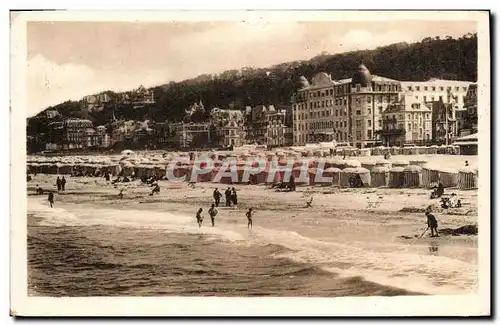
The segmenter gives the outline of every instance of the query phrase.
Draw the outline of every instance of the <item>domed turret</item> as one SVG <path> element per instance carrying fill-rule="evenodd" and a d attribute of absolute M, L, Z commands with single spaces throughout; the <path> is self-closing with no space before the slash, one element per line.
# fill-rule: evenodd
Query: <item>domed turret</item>
<path fill-rule="evenodd" d="M 301 88 L 305 88 L 310 86 L 309 81 L 303 76 L 302 75 L 299 79 L 300 86 Z"/>
<path fill-rule="evenodd" d="M 352 78 L 352 84 L 356 85 L 357 84 L 361 85 L 361 87 L 366 87 L 371 83 L 372 79 L 372 77 L 369 71 L 363 63 L 361 63 L 356 72 Z"/>

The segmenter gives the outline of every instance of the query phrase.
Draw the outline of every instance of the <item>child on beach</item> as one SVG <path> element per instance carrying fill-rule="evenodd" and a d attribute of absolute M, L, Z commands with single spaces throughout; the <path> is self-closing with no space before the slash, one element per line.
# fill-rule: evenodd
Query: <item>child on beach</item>
<path fill-rule="evenodd" d="M 215 204 L 212 204 L 212 205 L 208 212 L 210 216 L 212 225 L 213 228 L 215 225 L 215 217 L 218 213 L 217 209 L 215 208 Z"/>
<path fill-rule="evenodd" d="M 203 219 L 203 215 L 202 217 L 201 214 L 203 210 L 204 209 L 200 208 L 199 209 L 197 212 L 196 216 L 197 222 L 200 228 L 201 228 L 202 223 Z"/>
<path fill-rule="evenodd" d="M 54 195 L 52 191 L 50 191 L 48 195 L 48 200 L 50 204 L 51 209 L 52 208 L 54 203 Z"/>
<path fill-rule="evenodd" d="M 248 220 L 248 228 L 251 229 L 252 229 L 252 221 L 253 209 L 251 208 L 250 207 L 246 214 L 246 216 Z"/>

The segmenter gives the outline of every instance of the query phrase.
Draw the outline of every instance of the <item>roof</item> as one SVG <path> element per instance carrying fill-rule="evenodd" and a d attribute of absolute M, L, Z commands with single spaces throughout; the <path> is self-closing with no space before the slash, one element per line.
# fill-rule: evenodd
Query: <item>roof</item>
<path fill-rule="evenodd" d="M 404 94 L 400 99 L 399 103 L 393 104 L 388 106 L 384 113 L 407 112 L 432 112 L 431 108 L 430 108 L 424 103 L 418 100 L 412 95 Z"/>
<path fill-rule="evenodd" d="M 478 144 L 478 142 L 476 141 L 468 141 L 470 142 L 462 141 L 456 141 L 458 142 L 454 142 L 453 145 L 462 146 L 472 146 L 470 145 L 475 146 L 473 145 L 477 146 Z"/>
<path fill-rule="evenodd" d="M 433 84 L 448 85 L 452 86 L 453 85 L 467 86 L 471 84 L 474 84 L 474 82 L 469 81 L 449 80 L 433 78 L 430 79 L 426 81 L 402 81 L 400 82 L 404 85 L 423 84 L 431 85 Z"/>
<path fill-rule="evenodd" d="M 478 133 L 473 134 L 469 135 L 462 137 L 461 137 L 455 140 L 460 141 L 475 141 L 473 140 L 477 141 L 478 139 Z"/>

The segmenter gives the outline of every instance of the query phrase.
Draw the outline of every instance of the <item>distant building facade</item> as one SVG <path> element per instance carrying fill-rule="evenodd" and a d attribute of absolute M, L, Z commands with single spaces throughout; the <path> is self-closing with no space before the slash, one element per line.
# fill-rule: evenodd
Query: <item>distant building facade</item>
<path fill-rule="evenodd" d="M 405 144 L 423 144 L 432 142 L 432 110 L 427 106 L 419 101 L 412 95 L 403 95 L 400 99 L 399 103 L 391 104 L 383 113 L 383 121 L 382 128 L 379 132 L 385 146 L 401 146 Z"/>
<path fill-rule="evenodd" d="M 287 133 L 291 129 L 285 125 L 287 113 L 286 115 L 286 110 L 278 110 L 272 105 L 267 106 L 259 105 L 253 108 L 247 107 L 245 114 L 246 114 L 246 142 L 249 144 L 267 145 L 269 147 L 278 147 L 287 145 Z"/>
<path fill-rule="evenodd" d="M 465 117 L 461 119 L 464 121 L 460 128 L 461 136 L 477 133 L 478 131 L 478 107 L 477 88 L 477 84 L 474 83 L 469 85 L 465 98 L 464 106 L 466 114 L 464 114 Z"/>
<path fill-rule="evenodd" d="M 390 105 L 398 102 L 398 96 L 401 89 L 401 82 L 378 76 L 373 76 L 362 63 L 351 78 L 335 81 L 327 73 L 320 73 L 315 76 L 310 85 L 305 77 L 301 77 L 302 87 L 292 97 L 292 103 L 294 111 L 294 144 L 303 145 L 309 142 L 328 141 L 348 142 L 357 147 L 363 147 L 381 142 L 380 136 L 376 131 L 382 129 L 382 113 Z"/>
<path fill-rule="evenodd" d="M 215 133 L 216 134 L 211 136 L 216 140 L 217 144 L 216 145 L 220 147 L 227 148 L 233 146 L 241 146 L 245 144 L 245 124 L 244 113 L 240 110 L 226 110 L 215 108 L 210 111 L 210 120 Z"/>
<path fill-rule="evenodd" d="M 472 83 L 468 81 L 448 80 L 433 78 L 427 81 L 401 81 L 402 90 L 406 93 L 410 93 L 414 95 L 416 99 L 422 102 L 434 102 L 441 101 L 446 104 L 454 103 L 456 110 L 460 111 L 464 109 L 464 101 L 469 85 Z"/>
<path fill-rule="evenodd" d="M 316 74 L 310 84 L 305 77 L 301 77 L 301 87 L 293 94 L 291 99 L 293 112 L 293 143 L 297 145 L 304 145 L 311 142 L 328 141 L 347 142 L 354 146 L 362 148 L 379 144 L 383 141 L 382 136 L 385 132 L 385 141 L 387 141 L 387 128 L 392 125 L 399 126 L 398 118 L 391 124 L 392 116 L 384 126 L 387 116 L 383 115 L 389 106 L 393 110 L 405 110 L 409 107 L 401 108 L 400 98 L 404 96 L 405 102 L 414 104 L 421 103 L 420 108 L 427 108 L 431 110 L 431 128 L 439 128 L 431 133 L 431 140 L 443 139 L 439 131 L 446 124 L 451 131 L 451 137 L 458 135 L 457 130 L 467 128 L 467 121 L 472 120 L 467 113 L 467 106 L 473 107 L 473 101 L 474 87 L 468 92 L 470 82 L 464 81 L 433 79 L 424 82 L 420 81 L 399 81 L 371 74 L 365 66 L 361 64 L 351 79 L 333 80 L 330 75 L 323 72 Z M 420 138 L 420 126 L 415 131 L 412 123 L 412 131 L 406 131 L 409 122 L 405 120 L 405 135 L 396 136 L 407 141 L 414 139 L 419 142 L 426 141 L 427 129 L 422 126 L 422 134 L 424 138 Z M 451 113 L 447 120 L 442 120 L 445 116 L 434 111 L 434 107 L 444 112 L 444 107 L 448 107 Z M 397 129 L 392 130 L 394 134 Z M 465 96 L 469 93 L 470 97 Z"/>
<path fill-rule="evenodd" d="M 49 124 L 49 141 L 47 147 L 49 149 L 73 149 L 93 147 L 98 147 L 100 143 L 99 135 L 94 128 L 92 123 L 90 120 L 82 119 L 68 119 L 61 122 L 56 122 Z"/>
<path fill-rule="evenodd" d="M 191 122 L 178 122 L 170 125 L 172 133 L 172 138 L 174 142 L 177 146 L 181 148 L 194 147 L 198 147 L 202 145 L 210 143 L 211 141 L 210 123 L 206 122 L 197 123 Z"/>

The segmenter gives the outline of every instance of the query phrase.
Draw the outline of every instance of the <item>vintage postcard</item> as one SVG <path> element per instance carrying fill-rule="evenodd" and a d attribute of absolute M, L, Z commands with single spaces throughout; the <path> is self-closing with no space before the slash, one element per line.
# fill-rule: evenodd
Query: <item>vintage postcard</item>
<path fill-rule="evenodd" d="M 490 314 L 490 24 L 488 11 L 179 11 L 75 11 L 11 12 L 11 201 L 11 314 L 17 316 L 484 316 Z"/>

